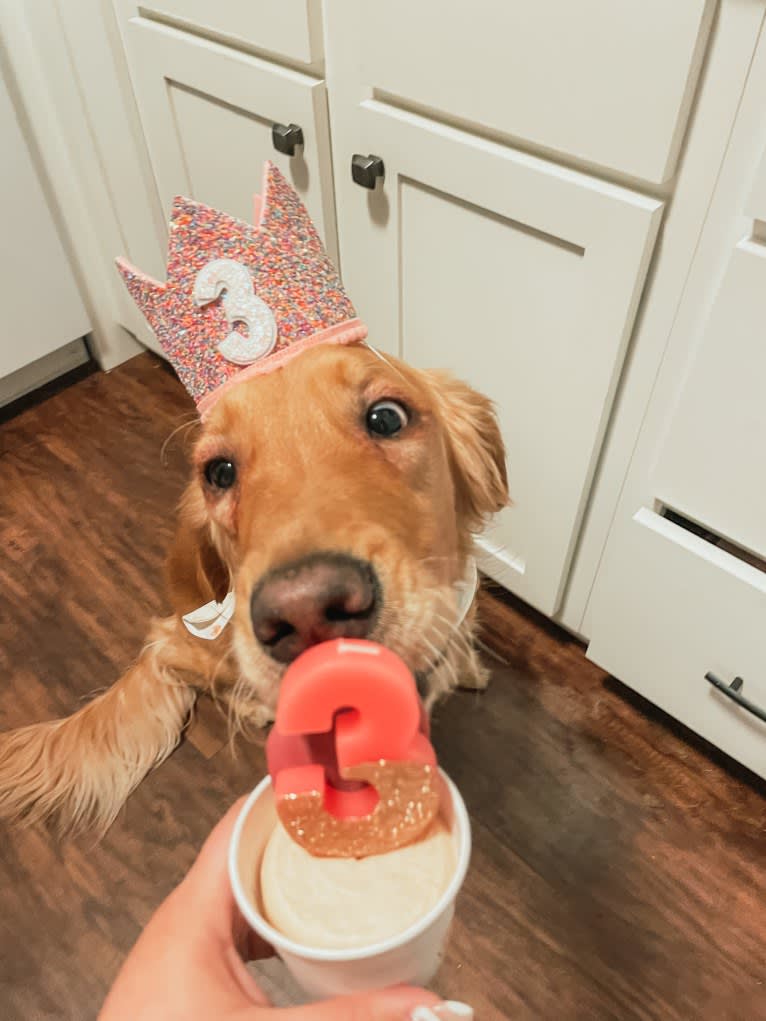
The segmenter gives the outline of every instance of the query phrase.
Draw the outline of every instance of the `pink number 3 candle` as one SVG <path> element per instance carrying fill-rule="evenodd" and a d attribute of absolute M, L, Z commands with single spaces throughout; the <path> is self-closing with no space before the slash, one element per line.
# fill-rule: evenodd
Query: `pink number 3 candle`
<path fill-rule="evenodd" d="M 341 639 L 316 646 L 298 658 L 283 676 L 275 723 L 266 745 L 268 765 L 274 786 L 278 816 L 292 838 L 315 856 L 356 857 L 384 853 L 411 842 L 427 830 L 439 808 L 439 778 L 434 749 L 422 729 L 424 720 L 414 678 L 399 656 L 372 642 Z"/>

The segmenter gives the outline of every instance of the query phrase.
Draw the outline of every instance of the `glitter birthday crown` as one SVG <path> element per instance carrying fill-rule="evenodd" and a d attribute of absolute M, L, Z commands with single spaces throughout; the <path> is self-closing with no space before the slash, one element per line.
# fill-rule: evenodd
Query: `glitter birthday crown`
<path fill-rule="evenodd" d="M 317 343 L 349 343 L 364 339 L 368 330 L 355 313 L 303 203 L 275 165 L 266 163 L 262 194 L 255 197 L 254 226 L 181 196 L 173 202 L 168 244 L 167 283 L 160 283 L 143 274 L 121 258 L 116 262 L 131 294 L 203 416 L 226 389 L 251 376 L 271 371 Z"/>

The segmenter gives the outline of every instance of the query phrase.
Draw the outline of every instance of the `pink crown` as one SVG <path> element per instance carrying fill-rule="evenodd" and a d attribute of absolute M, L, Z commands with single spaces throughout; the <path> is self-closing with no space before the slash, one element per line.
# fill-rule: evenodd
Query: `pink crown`
<path fill-rule="evenodd" d="M 345 344 L 365 339 L 367 328 L 357 317 L 301 199 L 273 164 L 265 163 L 262 196 L 255 196 L 254 226 L 181 196 L 174 200 L 168 242 L 167 282 L 162 284 L 142 274 L 123 259 L 117 259 L 118 268 L 131 293 L 203 417 L 226 389 L 249 377 L 271 371 L 317 343 Z"/>

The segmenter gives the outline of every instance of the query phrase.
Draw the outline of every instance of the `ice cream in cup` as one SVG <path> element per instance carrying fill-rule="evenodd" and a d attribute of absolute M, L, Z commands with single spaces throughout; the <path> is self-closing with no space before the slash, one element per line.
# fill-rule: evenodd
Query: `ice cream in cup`
<path fill-rule="evenodd" d="M 276 950 L 299 985 L 316 999 L 403 983 L 427 985 L 439 967 L 447 942 L 456 899 L 469 864 L 471 839 L 467 811 L 457 788 L 437 766 L 412 674 L 392 652 L 370 642 L 341 640 L 312 648 L 293 664 L 283 679 L 275 725 L 266 747 L 270 773 L 248 797 L 237 821 L 230 846 L 229 871 L 235 898 L 248 924 Z"/>

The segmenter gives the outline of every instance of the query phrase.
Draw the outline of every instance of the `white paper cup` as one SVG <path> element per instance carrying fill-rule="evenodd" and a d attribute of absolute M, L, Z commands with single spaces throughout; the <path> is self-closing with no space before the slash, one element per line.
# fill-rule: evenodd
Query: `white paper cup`
<path fill-rule="evenodd" d="M 457 895 L 464 880 L 470 858 L 471 838 L 469 818 L 462 797 L 444 772 L 440 770 L 442 782 L 441 814 L 455 841 L 456 865 L 451 881 L 434 907 L 416 923 L 396 937 L 355 950 L 314 948 L 291 941 L 270 925 L 263 915 L 260 892 L 261 859 L 277 819 L 271 782 L 268 776 L 250 794 L 236 822 L 229 851 L 229 874 L 236 902 L 249 925 L 274 948 L 298 984 L 315 1000 L 399 984 L 427 985 L 436 973 L 446 948 Z"/>

